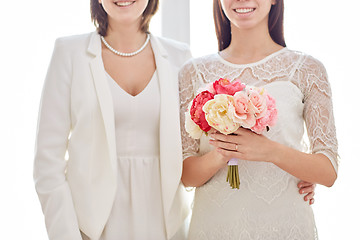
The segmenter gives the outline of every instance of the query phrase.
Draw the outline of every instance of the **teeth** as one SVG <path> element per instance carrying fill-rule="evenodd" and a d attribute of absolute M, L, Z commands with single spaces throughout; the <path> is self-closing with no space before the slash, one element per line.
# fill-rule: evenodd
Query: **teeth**
<path fill-rule="evenodd" d="M 118 6 L 122 6 L 122 7 L 131 5 L 133 2 L 131 1 L 127 1 L 129 2 L 116 2 L 115 4 Z"/>
<path fill-rule="evenodd" d="M 236 9 L 234 10 L 238 13 L 246 13 L 251 12 L 255 10 L 254 8 L 242 8 L 238 9 Z"/>

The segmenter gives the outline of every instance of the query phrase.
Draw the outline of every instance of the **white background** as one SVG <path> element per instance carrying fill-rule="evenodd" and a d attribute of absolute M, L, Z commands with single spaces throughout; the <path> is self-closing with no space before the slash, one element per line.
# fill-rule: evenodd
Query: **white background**
<path fill-rule="evenodd" d="M 38 240 L 47 239 L 41 208 L 35 192 L 32 177 L 33 155 L 38 107 L 43 82 L 51 55 L 54 41 L 57 37 L 94 31 L 89 12 L 89 0 L 35 1 L 18 0 L 2 2 L 0 47 L 0 112 L 0 149 L 1 153 L 0 190 L 0 239 L 31 239 Z M 360 160 L 356 150 L 360 148 L 359 92 L 360 48 L 360 38 L 358 28 L 360 21 L 360 2 L 347 0 L 338 1 L 330 0 L 285 0 L 285 38 L 289 48 L 302 51 L 312 55 L 324 63 L 328 71 L 333 91 L 333 97 L 341 160 L 338 180 L 332 188 L 318 187 L 316 191 L 316 203 L 314 208 L 320 239 L 360 239 L 358 232 L 360 211 L 359 177 Z M 217 47 L 212 20 L 212 0 L 191 0 L 191 48 L 195 57 L 217 51 Z M 157 35 L 161 34 L 160 14 L 158 13 L 151 25 L 151 31 Z"/>

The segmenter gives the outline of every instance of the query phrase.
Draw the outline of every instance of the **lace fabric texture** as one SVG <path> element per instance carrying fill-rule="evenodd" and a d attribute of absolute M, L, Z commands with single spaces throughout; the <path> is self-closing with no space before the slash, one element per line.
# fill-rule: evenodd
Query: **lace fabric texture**
<path fill-rule="evenodd" d="M 185 130 L 185 114 L 192 99 L 196 96 L 198 89 L 220 78 L 226 78 L 230 80 L 239 79 L 244 83 L 248 85 L 264 87 L 276 100 L 278 111 L 278 117 L 277 124 L 264 134 L 268 138 L 298 150 L 311 153 L 321 153 L 328 157 L 336 171 L 338 167 L 337 140 L 332 107 L 331 91 L 325 68 L 320 62 L 311 56 L 284 48 L 260 61 L 252 64 L 241 65 L 233 64 L 221 58 L 218 54 L 214 54 L 191 60 L 183 66 L 179 74 L 180 101 L 183 153 L 184 159 L 190 156 L 201 155 L 211 150 L 207 137 L 203 135 L 199 140 L 192 139 Z M 194 203 L 192 220 L 188 239 L 277 239 L 317 239 L 317 233 L 311 207 L 303 200 L 303 196 L 298 193 L 297 184 L 299 180 L 271 163 L 246 161 L 241 160 L 239 164 L 239 171 L 241 184 L 239 190 L 232 190 L 226 182 L 227 167 L 221 170 L 203 186 L 196 189 Z"/>

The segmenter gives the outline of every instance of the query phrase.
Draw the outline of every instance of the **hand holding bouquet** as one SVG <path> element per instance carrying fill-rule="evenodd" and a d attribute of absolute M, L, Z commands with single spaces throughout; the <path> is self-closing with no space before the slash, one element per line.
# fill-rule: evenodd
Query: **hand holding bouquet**
<path fill-rule="evenodd" d="M 233 133 L 240 127 L 249 129 L 260 135 L 265 129 L 268 131 L 270 126 L 275 124 L 277 117 L 277 111 L 275 101 L 263 88 L 253 87 L 247 86 L 238 80 L 231 81 L 222 78 L 207 85 L 205 89 L 200 92 L 192 101 L 186 114 L 186 118 L 185 127 L 190 136 L 195 139 L 199 139 L 203 133 L 207 133 L 212 128 L 226 135 Z M 232 188 L 239 188 L 240 183 L 237 163 L 237 159 L 231 159 L 228 164 L 228 171 L 227 180 Z"/>

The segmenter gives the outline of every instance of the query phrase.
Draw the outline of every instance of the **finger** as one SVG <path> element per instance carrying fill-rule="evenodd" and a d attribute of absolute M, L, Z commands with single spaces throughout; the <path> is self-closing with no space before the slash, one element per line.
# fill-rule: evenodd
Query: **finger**
<path fill-rule="evenodd" d="M 315 184 L 308 182 L 304 181 L 300 181 L 298 184 L 298 188 L 299 188 L 307 187 Z"/>
<path fill-rule="evenodd" d="M 299 189 L 300 188 L 304 187 L 308 187 L 308 186 L 312 185 L 312 183 L 304 181 L 300 181 L 298 184 Z"/>
<path fill-rule="evenodd" d="M 314 192 L 314 186 L 312 185 L 308 187 L 305 187 L 299 189 L 300 194 L 309 193 Z"/>
<path fill-rule="evenodd" d="M 309 201 L 309 205 L 310 205 L 314 204 L 315 200 L 314 198 Z"/>
<path fill-rule="evenodd" d="M 246 129 L 242 127 L 239 128 L 233 133 L 239 135 L 243 135 L 248 133 L 251 132 L 252 134 L 252 131 L 248 129 Z"/>
<path fill-rule="evenodd" d="M 237 135 L 226 135 L 219 133 L 221 134 L 215 133 L 217 134 L 212 134 L 209 136 L 213 139 L 218 140 L 224 142 L 232 143 L 236 143 L 239 144 L 240 140 L 239 136 Z"/>
<path fill-rule="evenodd" d="M 304 201 L 308 201 L 314 198 L 315 193 L 313 192 L 308 194 L 304 197 Z"/>
<path fill-rule="evenodd" d="M 209 143 L 214 146 L 220 148 L 225 149 L 231 151 L 236 151 L 236 144 L 232 143 L 225 142 L 214 140 L 209 140 Z"/>
<path fill-rule="evenodd" d="M 222 155 L 225 157 L 233 158 L 237 158 L 245 160 L 247 159 L 245 159 L 243 154 L 239 152 L 231 151 L 225 149 L 219 148 L 215 149 Z"/>
<path fill-rule="evenodd" d="M 219 132 L 215 129 L 213 128 L 212 128 L 208 131 L 208 134 L 214 134 Z"/>

